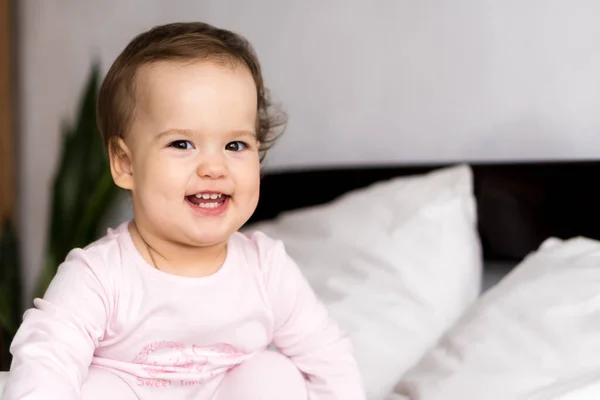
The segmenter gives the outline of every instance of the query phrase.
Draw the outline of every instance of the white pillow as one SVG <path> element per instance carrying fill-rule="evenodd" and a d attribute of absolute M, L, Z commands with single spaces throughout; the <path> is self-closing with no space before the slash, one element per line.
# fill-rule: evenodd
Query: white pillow
<path fill-rule="evenodd" d="M 276 220 L 256 224 L 243 230 L 260 230 L 272 237 L 283 240 L 290 255 L 294 258 L 317 293 L 327 306 L 333 316 L 353 340 L 359 365 L 364 376 L 369 399 L 381 400 L 392 390 L 399 377 L 419 359 L 476 299 L 480 290 L 482 262 L 480 244 L 476 228 L 476 210 L 472 187 L 472 172 L 468 166 L 460 165 L 436 170 L 427 174 L 396 178 L 349 193 L 328 204 L 287 212 Z"/>
<path fill-rule="evenodd" d="M 422 360 L 418 365 L 401 379 L 396 388 L 397 395 L 389 399 L 452 400 L 465 398 L 483 400 L 600 399 L 600 242 L 584 238 L 576 238 L 566 241 L 550 238 L 520 264 L 505 278 L 481 298 Z"/>

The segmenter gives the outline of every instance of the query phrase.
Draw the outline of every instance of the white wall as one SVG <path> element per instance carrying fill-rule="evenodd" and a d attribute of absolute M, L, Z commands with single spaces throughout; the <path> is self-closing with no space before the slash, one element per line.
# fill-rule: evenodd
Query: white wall
<path fill-rule="evenodd" d="M 242 32 L 254 43 L 263 64 L 267 83 L 290 113 L 290 128 L 270 156 L 268 168 L 357 163 L 398 163 L 447 161 L 597 158 L 600 153 L 600 23 L 600 2 L 596 0 L 369 0 L 174 1 L 154 0 L 19 0 L 20 28 L 20 124 L 20 224 L 25 241 L 24 259 L 28 294 L 41 262 L 41 253 L 45 240 L 50 182 L 56 162 L 60 121 L 72 116 L 93 56 L 100 56 L 104 70 L 133 35 L 156 24 L 178 20 L 202 20 Z"/>

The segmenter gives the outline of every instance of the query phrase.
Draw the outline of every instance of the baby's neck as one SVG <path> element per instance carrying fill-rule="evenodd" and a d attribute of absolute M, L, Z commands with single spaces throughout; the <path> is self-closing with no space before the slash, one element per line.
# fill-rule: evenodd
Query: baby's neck
<path fill-rule="evenodd" d="M 179 276 L 194 277 L 202 277 L 211 275 L 218 271 L 224 263 L 227 253 L 227 243 L 220 243 L 212 246 L 198 247 L 188 246 L 165 240 L 145 232 L 140 232 L 134 220 L 129 225 L 129 231 L 136 249 L 148 264 L 163 272 Z"/>

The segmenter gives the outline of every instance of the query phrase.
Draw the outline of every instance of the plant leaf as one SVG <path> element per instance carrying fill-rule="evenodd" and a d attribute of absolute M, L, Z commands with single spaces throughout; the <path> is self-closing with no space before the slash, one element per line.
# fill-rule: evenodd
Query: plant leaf
<path fill-rule="evenodd" d="M 7 219 L 2 222 L 2 230 L 0 233 L 0 295 L 0 326 L 10 335 L 14 334 L 20 322 L 22 309 L 21 298 L 22 287 L 20 277 L 19 246 L 15 228 L 11 220 Z"/>
<path fill-rule="evenodd" d="M 97 181 L 102 179 L 109 167 L 104 146 L 98 131 L 96 121 L 96 104 L 100 73 L 96 62 L 85 85 L 75 123 L 71 126 L 65 125 L 63 133 L 63 144 L 58 168 L 53 180 L 53 192 L 49 231 L 50 235 L 47 251 L 52 253 L 52 260 L 57 261 L 63 260 L 72 249 L 85 241 L 90 236 L 80 237 L 81 232 L 79 227 L 87 206 L 92 201 Z M 47 261 L 45 267 L 50 269 L 47 274 L 54 275 L 58 266 Z"/>
<path fill-rule="evenodd" d="M 112 205 L 117 197 L 119 188 L 113 183 L 105 147 L 98 131 L 96 117 L 96 104 L 100 78 L 99 65 L 94 63 L 83 91 L 75 122 L 71 125 L 64 125 L 63 142 L 59 166 L 53 180 L 53 192 L 49 231 L 50 235 L 43 273 L 40 277 L 37 293 L 43 293 L 54 275 L 58 267 L 72 249 L 84 247 L 97 238 L 98 228 L 103 216 Z"/>
<path fill-rule="evenodd" d="M 107 169 L 102 177 L 99 178 L 96 185 L 92 190 L 92 194 L 89 198 L 79 223 L 76 236 L 75 247 L 82 247 L 95 240 L 98 233 L 98 224 L 113 204 L 116 199 L 119 192 L 118 187 L 114 184 L 110 170 Z"/>

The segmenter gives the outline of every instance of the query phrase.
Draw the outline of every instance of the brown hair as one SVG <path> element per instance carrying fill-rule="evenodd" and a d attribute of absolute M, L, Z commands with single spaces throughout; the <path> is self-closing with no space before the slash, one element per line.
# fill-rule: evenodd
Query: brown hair
<path fill-rule="evenodd" d="M 247 67 L 252 75 L 256 86 L 258 103 L 256 128 L 257 138 L 261 142 L 260 152 L 262 161 L 267 151 L 274 143 L 283 130 L 287 121 L 287 116 L 283 111 L 274 109 L 263 81 L 260 64 L 252 46 L 245 38 L 235 33 L 200 22 L 189 22 L 185 23 L 174 23 L 155 27 L 135 37 L 115 60 L 108 72 L 100 88 L 97 105 L 97 118 L 99 130 L 107 149 L 115 138 L 124 136 L 132 122 L 135 109 L 135 90 L 136 74 L 140 67 L 162 61 L 208 61 L 226 65 L 241 65 Z"/>

